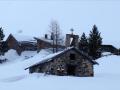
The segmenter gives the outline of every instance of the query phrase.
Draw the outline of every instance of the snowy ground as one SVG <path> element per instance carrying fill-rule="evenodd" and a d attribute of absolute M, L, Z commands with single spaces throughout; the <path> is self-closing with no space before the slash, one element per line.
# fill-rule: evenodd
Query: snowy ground
<path fill-rule="evenodd" d="M 31 62 L 32 63 L 37 61 L 28 61 L 33 59 L 26 59 L 24 58 L 25 52 L 23 53 L 21 57 L 16 55 L 15 55 L 14 50 L 10 51 L 11 52 L 16 56 L 11 56 L 15 59 L 13 63 L 13 61 L 8 62 L 5 64 L 0 65 L 0 90 L 120 90 L 120 84 L 119 86 L 120 80 L 120 73 L 119 69 L 120 67 L 120 63 L 119 56 L 112 56 L 104 57 L 98 60 L 98 61 L 100 65 L 96 65 L 95 68 L 95 77 L 79 77 L 61 76 L 56 76 L 40 74 L 29 74 L 28 71 L 23 69 L 28 66 Z M 41 55 L 41 58 L 44 57 L 49 54 L 49 53 L 43 50 L 38 54 L 32 53 L 32 58 L 38 57 L 37 56 L 37 55 Z M 8 54 L 10 54 L 9 51 Z M 30 56 L 30 51 L 29 54 Z M 14 58 L 16 57 L 16 59 Z"/>

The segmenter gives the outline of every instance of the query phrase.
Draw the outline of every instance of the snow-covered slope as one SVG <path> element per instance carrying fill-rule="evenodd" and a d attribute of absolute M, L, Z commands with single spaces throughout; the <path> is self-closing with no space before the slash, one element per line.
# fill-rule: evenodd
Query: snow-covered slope
<path fill-rule="evenodd" d="M 120 75 L 120 70 L 119 72 L 120 64 L 120 56 L 116 56 L 114 55 L 112 56 L 108 56 L 101 58 L 98 60 L 97 61 L 100 65 L 95 67 L 95 71 L 97 74 L 95 75 L 103 74 L 103 75 L 108 77 L 112 75 Z M 107 74 L 107 75 L 106 76 L 106 74 Z"/>
<path fill-rule="evenodd" d="M 0 86 L 1 90 L 38 90 L 119 90 L 120 88 L 119 84 L 120 82 L 120 73 L 119 69 L 120 67 L 120 63 L 119 56 L 110 56 L 101 58 L 98 60 L 97 60 L 99 63 L 99 65 L 96 65 L 94 69 L 95 69 L 95 77 L 79 77 L 61 76 L 56 76 L 33 73 L 35 74 L 29 74 L 28 70 L 24 70 L 25 67 L 31 63 L 35 62 L 33 60 L 37 55 L 41 55 L 41 58 L 48 54 L 48 53 L 43 50 L 43 51 L 39 52 L 41 53 L 34 55 L 31 60 L 34 62 L 29 61 L 27 61 L 31 59 L 25 60 L 20 60 L 16 62 L 10 63 L 8 63 L 0 65 L 0 73 L 1 71 L 0 78 Z"/>
<path fill-rule="evenodd" d="M 11 49 L 7 52 L 6 52 L 4 56 L 0 56 L 1 59 L 5 59 L 5 58 L 9 61 L 18 61 L 20 58 L 20 60 L 29 59 L 31 57 L 32 57 L 38 53 L 35 51 L 26 51 L 22 52 L 21 56 L 18 55 L 15 50 Z"/>

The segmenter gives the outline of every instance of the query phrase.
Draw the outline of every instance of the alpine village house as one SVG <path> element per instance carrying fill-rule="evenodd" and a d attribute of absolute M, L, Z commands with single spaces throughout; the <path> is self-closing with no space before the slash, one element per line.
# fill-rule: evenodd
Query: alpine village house
<path fill-rule="evenodd" d="M 52 54 L 49 55 L 44 58 L 37 63 L 25 69 L 29 69 L 29 72 L 32 73 L 36 72 L 37 73 L 44 73 L 49 74 L 62 76 L 69 75 L 83 77 L 94 76 L 94 70 L 93 65 L 97 64 L 97 62 L 92 60 L 92 58 L 82 51 L 81 52 L 78 48 L 77 50 L 78 44 L 78 40 L 79 36 L 78 35 L 68 34 L 66 36 L 66 49 L 65 49 L 62 51 Z"/>
<path fill-rule="evenodd" d="M 20 55 L 22 55 L 20 54 L 24 51 L 35 51 L 39 52 L 41 49 L 52 48 L 53 46 L 52 40 L 45 35 L 45 37 L 40 38 L 36 37 L 32 38 L 34 37 L 20 35 L 16 35 L 10 34 L 6 40 L 5 43 L 7 44 L 8 48 L 8 49 L 12 49 L 16 50 L 17 54 Z M 63 45 L 58 45 L 58 47 L 63 49 L 66 47 Z"/>
<path fill-rule="evenodd" d="M 20 54 L 24 51 L 36 51 L 37 50 L 37 46 L 36 48 L 37 44 L 36 41 L 32 38 L 27 36 L 17 35 L 10 34 L 6 40 L 6 43 L 8 47 L 8 49 L 12 49 L 16 50 L 17 54 L 20 55 L 22 55 Z"/>

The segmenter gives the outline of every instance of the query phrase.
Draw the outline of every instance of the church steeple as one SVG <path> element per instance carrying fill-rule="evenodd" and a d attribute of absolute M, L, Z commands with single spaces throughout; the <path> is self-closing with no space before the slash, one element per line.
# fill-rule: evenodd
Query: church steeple
<path fill-rule="evenodd" d="M 75 46 L 73 47 L 78 47 L 78 42 L 79 36 L 74 34 L 73 31 L 74 33 L 74 29 L 70 29 L 71 33 L 72 34 L 66 34 L 66 39 L 65 46 L 68 47 Z"/>

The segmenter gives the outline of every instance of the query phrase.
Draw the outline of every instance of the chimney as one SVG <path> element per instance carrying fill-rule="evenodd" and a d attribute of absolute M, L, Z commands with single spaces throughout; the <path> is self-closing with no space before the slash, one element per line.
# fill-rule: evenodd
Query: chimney
<path fill-rule="evenodd" d="M 45 39 L 48 39 L 48 35 L 46 33 L 45 35 Z"/>
<path fill-rule="evenodd" d="M 52 41 L 54 38 L 54 33 L 51 33 L 51 37 L 50 37 Z"/>

